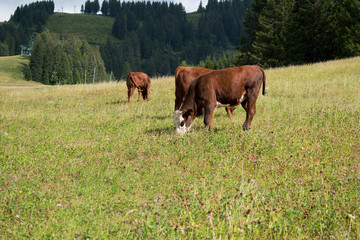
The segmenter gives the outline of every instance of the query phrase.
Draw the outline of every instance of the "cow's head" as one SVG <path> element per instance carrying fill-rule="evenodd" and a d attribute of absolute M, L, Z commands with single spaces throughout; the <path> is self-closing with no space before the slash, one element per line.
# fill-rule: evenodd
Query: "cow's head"
<path fill-rule="evenodd" d="M 194 117 L 194 113 L 193 110 L 188 110 L 184 111 L 176 110 L 174 113 L 174 119 L 173 119 L 176 129 L 176 133 L 180 134 L 184 134 L 185 132 L 191 128 L 192 122 Z"/>

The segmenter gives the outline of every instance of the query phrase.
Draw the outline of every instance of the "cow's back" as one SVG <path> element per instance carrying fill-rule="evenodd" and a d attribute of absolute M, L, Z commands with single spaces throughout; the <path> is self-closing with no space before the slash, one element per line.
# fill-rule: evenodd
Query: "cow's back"
<path fill-rule="evenodd" d="M 181 66 L 179 67 L 178 67 L 175 73 L 175 77 L 176 87 L 178 87 L 182 89 L 182 90 L 186 92 L 191 82 L 200 75 L 208 73 L 214 71 L 214 70 L 206 68 L 190 67 L 185 67 Z"/>
<path fill-rule="evenodd" d="M 219 70 L 200 76 L 195 80 L 197 94 L 199 98 L 206 98 L 214 94 L 215 94 L 217 101 L 222 103 L 235 104 L 245 93 L 246 89 L 251 89 L 260 87 L 262 82 L 263 72 L 260 67 L 254 65 L 249 65 L 247 66 L 235 67 Z"/>
<path fill-rule="evenodd" d="M 137 87 L 144 88 L 148 87 L 150 85 L 151 81 L 149 77 L 146 73 L 140 72 L 132 72 L 128 75 L 127 80 L 127 84 L 128 86 L 132 86 L 133 85 Z"/>

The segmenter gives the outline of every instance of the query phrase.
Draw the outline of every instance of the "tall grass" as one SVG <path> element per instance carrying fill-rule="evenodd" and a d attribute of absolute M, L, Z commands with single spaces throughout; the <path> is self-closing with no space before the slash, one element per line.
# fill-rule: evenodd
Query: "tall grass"
<path fill-rule="evenodd" d="M 126 86 L 123 82 L 88 85 L 44 87 L 32 89 L 20 88 L 0 92 L 0 237 L 5 239 L 34 238 L 71 239 L 75 238 L 116 239 L 311 239 L 360 239 L 360 233 L 360 116 L 360 58 L 354 58 L 330 62 L 266 70 L 268 94 L 257 99 L 257 111 L 250 132 L 242 132 L 241 127 L 246 115 L 242 108 L 236 109 L 234 119 L 230 121 L 222 108 L 215 112 L 212 132 L 205 132 L 202 118 L 196 119 L 192 131 L 182 137 L 175 135 L 172 117 L 174 102 L 174 77 L 152 79 L 150 101 L 128 103 Z"/>

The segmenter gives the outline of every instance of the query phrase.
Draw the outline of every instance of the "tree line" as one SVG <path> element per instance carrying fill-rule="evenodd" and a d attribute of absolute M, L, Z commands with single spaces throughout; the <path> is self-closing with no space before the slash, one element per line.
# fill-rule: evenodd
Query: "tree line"
<path fill-rule="evenodd" d="M 252 63 L 261 65 L 264 67 L 273 67 L 316 62 L 360 55 L 360 0 L 354 0 L 261 0 L 254 0 L 251 10 L 248 11 L 244 20 L 245 34 L 241 38 L 235 63 L 239 65 Z"/>
<path fill-rule="evenodd" d="M 125 78 L 129 71 L 143 71 L 151 75 L 172 75 L 177 66 L 182 65 L 202 66 L 216 69 L 239 65 L 256 64 L 266 67 L 273 67 L 307 63 L 360 55 L 360 0 L 209 0 L 206 8 L 200 4 L 196 13 L 186 14 L 182 4 L 162 2 L 121 2 L 117 0 L 104 0 L 100 9 L 103 15 L 115 18 L 111 33 L 117 38 L 108 41 L 99 47 L 92 47 L 84 41 L 75 36 L 67 40 L 46 32 L 35 37 L 38 32 L 42 32 L 47 20 L 54 10 L 54 1 L 44 1 L 18 7 L 9 22 L 0 23 L 0 55 L 12 55 L 20 53 L 20 45 L 35 41 L 34 50 L 27 76 L 46 84 L 68 84 L 83 83 L 86 69 L 89 75 L 96 66 L 96 77 L 105 76 L 105 68 L 108 73 L 113 71 L 117 79 Z M 86 0 L 86 13 L 93 14 L 99 12 L 99 2 Z"/>
<path fill-rule="evenodd" d="M 201 3 L 195 17 L 196 21 L 191 21 L 186 13 L 182 4 L 163 2 L 121 2 L 117 0 L 104 0 L 101 7 L 102 15 L 116 18 L 111 32 L 119 41 L 113 41 L 109 40 L 99 48 L 108 72 L 113 71 L 117 78 L 123 78 L 131 71 L 146 71 L 150 76 L 159 75 L 171 75 L 179 64 L 196 65 L 208 58 L 224 58 L 224 52 L 234 52 L 238 41 L 238 37 L 243 33 L 242 22 L 247 8 L 251 7 L 251 0 L 228 0 L 222 1 L 210 0 L 205 8 Z M 88 1 L 84 5 L 96 6 L 96 1 Z M 93 14 L 92 10 L 83 13 Z"/>
<path fill-rule="evenodd" d="M 10 18 L 9 22 L 5 22 L 0 24 L 0 56 L 4 56 L 20 54 L 20 44 L 29 45 L 36 34 L 43 31 L 43 27 L 47 21 L 49 17 L 53 14 L 54 10 L 54 1 L 42 1 L 24 5 L 17 7 L 14 13 Z"/>
<path fill-rule="evenodd" d="M 67 39 L 61 38 L 56 34 L 46 31 L 37 35 L 34 44 L 34 49 L 30 61 L 30 65 L 31 79 L 48 85 L 63 84 L 76 84 L 85 83 L 86 78 L 88 83 L 91 82 L 102 82 L 106 77 L 106 70 L 98 48 L 90 46 L 85 40 L 80 40 L 78 36 L 73 35 Z"/>
<path fill-rule="evenodd" d="M 99 2 L 98 0 L 94 0 L 92 3 L 90 0 L 87 0 L 85 3 L 85 8 L 83 4 L 81 7 L 81 12 L 87 14 L 97 14 L 99 12 L 100 8 Z"/>

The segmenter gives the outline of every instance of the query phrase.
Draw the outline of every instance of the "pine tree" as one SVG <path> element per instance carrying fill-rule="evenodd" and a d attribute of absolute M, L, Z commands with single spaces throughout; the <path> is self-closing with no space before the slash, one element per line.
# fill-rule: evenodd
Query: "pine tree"
<path fill-rule="evenodd" d="M 42 63 L 43 61 L 42 68 L 42 80 L 41 82 L 46 85 L 48 85 L 53 71 L 54 65 L 54 58 L 53 54 L 54 48 L 53 35 L 47 31 L 41 34 L 43 41 L 45 49 L 45 53 L 43 56 Z"/>
<path fill-rule="evenodd" d="M 109 7 L 109 2 L 108 0 L 104 0 L 102 3 L 101 9 L 102 15 L 107 16 L 110 14 Z"/>
<path fill-rule="evenodd" d="M 44 56 L 46 53 L 44 43 L 42 37 L 39 35 L 37 35 L 35 39 L 33 51 L 30 62 L 30 67 L 33 81 L 42 82 L 42 76 L 43 60 Z"/>
<path fill-rule="evenodd" d="M 343 57 L 356 56 L 360 55 L 360 0 L 342 0 L 337 3 L 337 9 L 335 17 L 336 17 L 336 27 L 337 31 L 336 45 L 337 47 L 338 45 L 337 56 Z"/>
<path fill-rule="evenodd" d="M 31 72 L 30 68 L 28 64 L 25 64 L 22 70 L 22 71 L 24 75 L 24 79 L 29 81 L 32 80 Z"/>
<path fill-rule="evenodd" d="M 3 43 L 0 42 L 0 56 L 8 56 L 9 54 L 9 50 L 7 45 Z"/>
<path fill-rule="evenodd" d="M 204 12 L 205 10 L 205 9 L 202 4 L 202 1 L 200 1 L 199 8 L 198 6 L 197 12 L 200 13 Z"/>
<path fill-rule="evenodd" d="M 85 8 L 84 13 L 86 14 L 90 14 L 92 11 L 92 6 L 90 0 L 87 0 L 85 3 Z"/>
<path fill-rule="evenodd" d="M 100 8 L 99 1 L 97 0 L 93 0 L 95 1 L 91 3 L 91 13 L 93 14 L 97 14 L 99 12 Z"/>
<path fill-rule="evenodd" d="M 256 38 L 253 44 L 254 51 L 253 56 L 255 63 L 265 66 L 271 66 L 273 67 L 285 65 L 287 61 L 287 42 L 289 34 L 290 26 L 293 23 L 292 14 L 296 0 L 268 0 L 268 1 L 259 18 L 259 30 L 256 34 Z"/>
<path fill-rule="evenodd" d="M 10 56 L 15 55 L 16 51 L 16 41 L 15 37 L 11 34 L 10 33 L 6 33 L 5 36 L 5 38 L 3 43 L 7 45 L 8 47 L 9 54 Z"/>
<path fill-rule="evenodd" d="M 111 17 L 115 17 L 119 14 L 120 10 L 120 2 L 119 2 L 116 0 L 109 0 L 109 9 L 110 15 Z"/>
<path fill-rule="evenodd" d="M 73 76 L 71 67 L 68 56 L 67 55 L 64 51 L 61 51 L 59 58 L 59 63 L 57 67 L 57 75 L 59 80 L 58 84 L 71 84 L 73 83 L 72 78 Z"/>
<path fill-rule="evenodd" d="M 260 31 L 259 20 L 262 11 L 266 4 L 267 0 L 254 0 L 252 4 L 252 8 L 246 12 L 243 24 L 244 26 L 244 34 L 240 38 L 240 46 L 237 53 L 234 63 L 235 65 L 256 64 L 256 61 L 254 61 L 252 53 L 253 53 L 253 44 L 257 36 L 257 32 Z"/>
<path fill-rule="evenodd" d="M 296 29 L 294 33 L 295 37 L 301 44 L 297 49 L 298 55 L 302 58 L 303 62 L 315 62 L 333 58 L 334 55 L 333 50 L 334 45 L 333 41 L 336 37 L 333 38 L 332 18 L 333 7 L 329 0 L 307 0 L 298 5 L 298 10 L 296 16 Z"/>

